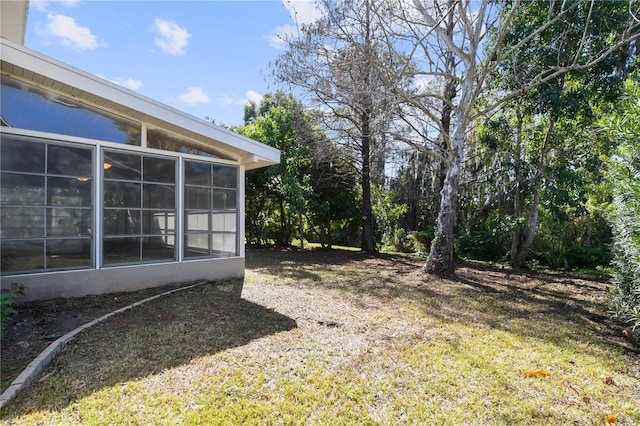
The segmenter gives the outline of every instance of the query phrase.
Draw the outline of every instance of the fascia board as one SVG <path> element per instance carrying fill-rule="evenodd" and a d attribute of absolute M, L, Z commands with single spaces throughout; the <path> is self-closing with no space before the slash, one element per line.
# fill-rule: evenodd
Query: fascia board
<path fill-rule="evenodd" d="M 218 143 L 232 147 L 256 156 L 269 164 L 279 163 L 280 151 L 274 148 L 215 125 L 186 113 L 94 75 L 70 66 L 59 61 L 13 43 L 5 39 L 0 39 L 0 56 L 3 61 L 107 100 L 119 104 L 142 114 L 204 136 Z"/>

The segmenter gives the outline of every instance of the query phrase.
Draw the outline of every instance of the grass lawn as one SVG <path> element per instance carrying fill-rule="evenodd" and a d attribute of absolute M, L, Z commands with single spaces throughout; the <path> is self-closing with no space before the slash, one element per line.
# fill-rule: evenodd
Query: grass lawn
<path fill-rule="evenodd" d="M 421 261 L 397 255 L 372 257 L 355 252 L 249 250 L 245 280 L 210 284 L 160 298 L 105 321 L 68 344 L 31 387 L 1 411 L 5 424 L 361 424 L 530 425 L 535 424 L 640 425 L 640 353 L 606 317 L 608 284 L 568 275 L 545 273 L 522 273 L 462 263 L 455 279 L 442 279 L 420 274 Z"/>

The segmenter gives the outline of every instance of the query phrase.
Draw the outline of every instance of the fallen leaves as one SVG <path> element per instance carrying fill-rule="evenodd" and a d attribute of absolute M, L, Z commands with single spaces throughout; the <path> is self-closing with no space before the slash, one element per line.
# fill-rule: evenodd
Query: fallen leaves
<path fill-rule="evenodd" d="M 617 417 L 618 416 L 614 413 L 607 415 L 604 419 L 605 424 L 609 425 L 611 424 L 615 424 L 615 422 Z"/>
<path fill-rule="evenodd" d="M 538 369 L 540 370 L 527 370 L 523 371 L 523 375 L 526 377 L 533 378 L 538 378 L 543 377 L 550 376 L 549 372 L 543 369 Z"/>

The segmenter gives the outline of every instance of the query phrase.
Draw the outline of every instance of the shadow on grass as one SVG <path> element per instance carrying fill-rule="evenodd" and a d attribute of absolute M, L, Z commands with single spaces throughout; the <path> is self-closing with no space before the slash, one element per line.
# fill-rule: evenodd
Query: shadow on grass
<path fill-rule="evenodd" d="M 193 289 L 165 296 L 115 316 L 84 332 L 67 344 L 41 375 L 41 379 L 33 384 L 2 410 L 2 418 L 6 420 L 40 410 L 59 410 L 103 388 L 114 386 L 187 364 L 196 359 L 246 344 L 255 339 L 293 329 L 297 327 L 296 321 L 263 306 L 241 299 L 242 281 L 217 284 L 205 284 Z"/>
<path fill-rule="evenodd" d="M 279 278 L 290 278 L 289 286 L 323 288 L 347 292 L 355 296 L 354 303 L 358 304 L 358 296 L 365 294 L 385 302 L 398 298 L 421 304 L 424 314 L 444 322 L 455 322 L 502 330 L 526 337 L 542 339 L 569 349 L 580 347 L 586 342 L 619 347 L 626 352 L 640 353 L 640 349 L 624 336 L 622 328 L 608 317 L 606 305 L 610 287 L 607 283 L 572 275 L 530 271 L 517 271 L 480 264 L 462 262 L 457 266 L 455 278 L 441 278 L 420 273 L 423 261 L 406 256 L 383 254 L 377 256 L 344 251 L 290 251 L 258 250 L 247 256 L 247 269 Z"/>
<path fill-rule="evenodd" d="M 453 321 L 502 330 L 521 336 L 545 340 L 558 346 L 573 350 L 592 344 L 617 347 L 628 353 L 640 354 L 640 349 L 625 337 L 623 328 L 608 317 L 606 303 L 609 293 L 609 287 L 606 283 L 546 273 L 514 271 L 475 265 L 464 264 L 458 269 L 456 278 L 435 280 L 426 284 L 422 290 L 428 313 L 443 320 Z"/>

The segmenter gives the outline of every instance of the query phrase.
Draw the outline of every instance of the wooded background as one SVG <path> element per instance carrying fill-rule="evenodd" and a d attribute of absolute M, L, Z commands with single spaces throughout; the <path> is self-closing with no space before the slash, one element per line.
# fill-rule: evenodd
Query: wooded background
<path fill-rule="evenodd" d="M 394 0 L 319 0 L 322 17 L 316 23 L 301 25 L 296 35 L 283 38 L 287 48 L 271 66 L 271 79 L 281 89 L 246 107 L 243 125 L 233 130 L 282 150 L 281 164 L 247 173 L 246 205 L 246 238 L 249 245 L 320 243 L 324 247 L 335 245 L 359 246 L 366 253 L 386 249 L 424 254 L 426 273 L 454 273 L 456 257 L 507 263 L 515 268 L 543 266 L 552 268 L 612 271 L 617 290 L 611 305 L 615 316 L 640 331 L 640 59 L 640 1 Z"/>

